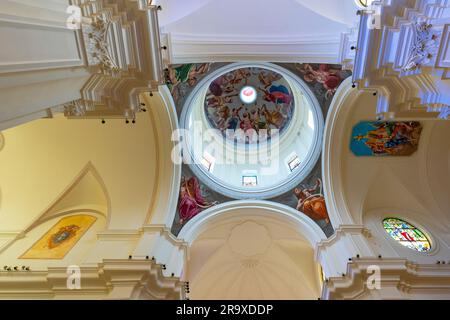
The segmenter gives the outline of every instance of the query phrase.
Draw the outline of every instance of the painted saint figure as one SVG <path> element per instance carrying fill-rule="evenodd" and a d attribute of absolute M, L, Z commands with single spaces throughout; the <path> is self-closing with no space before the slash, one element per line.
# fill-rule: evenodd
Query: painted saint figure
<path fill-rule="evenodd" d="M 204 110 L 208 121 L 212 128 L 220 130 L 224 138 L 235 141 L 238 136 L 238 143 L 250 144 L 268 140 L 273 136 L 281 134 L 288 126 L 294 112 L 294 98 L 288 82 L 277 72 L 254 67 L 233 70 L 218 77 L 211 82 L 206 93 L 204 104 Z M 242 97 L 251 97 L 256 99 L 249 101 L 244 101 Z"/>
<path fill-rule="evenodd" d="M 198 181 L 196 177 L 192 177 L 187 180 L 182 176 L 180 191 L 179 210 L 180 224 L 183 224 L 195 216 L 203 210 L 213 206 L 219 202 L 208 203 L 204 198 L 201 193 L 200 186 Z"/>
<path fill-rule="evenodd" d="M 260 82 L 264 87 L 264 89 L 266 89 L 272 85 L 272 83 L 281 79 L 281 75 L 278 74 L 273 72 L 263 72 L 265 71 L 258 73 L 258 77 L 260 81 Z"/>
<path fill-rule="evenodd" d="M 356 155 L 379 155 L 384 156 L 389 155 L 393 156 L 410 155 L 417 150 L 422 129 L 421 123 L 412 121 L 410 122 L 362 122 L 354 127 L 351 148 Z M 369 149 L 364 151 L 363 147 Z"/>
<path fill-rule="evenodd" d="M 297 188 L 293 191 L 298 200 L 298 203 L 296 209 L 301 212 L 305 214 L 314 220 L 325 220 L 326 223 L 329 223 L 329 218 L 324 197 L 320 189 L 318 194 L 317 192 L 321 187 L 321 180 L 317 179 L 315 186 L 312 188 L 301 189 Z"/>
<path fill-rule="evenodd" d="M 185 64 L 169 68 L 168 79 L 170 83 L 170 89 L 172 94 L 175 101 L 179 99 L 178 86 L 182 83 L 187 83 L 191 87 L 196 85 L 200 77 L 209 71 L 210 65 L 208 62 L 203 64 Z"/>
<path fill-rule="evenodd" d="M 281 105 L 277 105 L 275 109 L 276 110 L 270 111 L 268 110 L 266 105 L 264 103 L 261 110 L 265 117 L 267 124 L 275 126 L 279 130 L 287 119 L 287 116 L 283 115 L 281 111 Z"/>

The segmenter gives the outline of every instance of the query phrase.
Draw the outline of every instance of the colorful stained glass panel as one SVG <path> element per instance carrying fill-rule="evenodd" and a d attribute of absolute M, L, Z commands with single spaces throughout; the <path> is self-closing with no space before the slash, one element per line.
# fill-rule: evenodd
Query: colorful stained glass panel
<path fill-rule="evenodd" d="M 423 232 L 412 225 L 402 220 L 394 218 L 388 218 L 383 220 L 383 226 L 387 233 L 396 241 L 402 245 L 414 250 L 421 252 L 428 252 L 431 248 L 430 242 L 426 236 Z"/>

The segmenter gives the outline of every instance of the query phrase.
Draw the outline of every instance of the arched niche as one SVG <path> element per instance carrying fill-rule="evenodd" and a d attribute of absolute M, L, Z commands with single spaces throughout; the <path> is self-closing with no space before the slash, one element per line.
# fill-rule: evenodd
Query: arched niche
<path fill-rule="evenodd" d="M 190 282 L 191 299 L 317 299 L 321 292 L 321 277 L 320 268 L 315 259 L 315 245 L 326 237 L 322 230 L 309 218 L 286 206 L 266 201 L 252 201 L 245 200 L 225 203 L 206 210 L 188 222 L 178 236 L 189 244 L 188 255 L 183 273 L 185 280 Z"/>
<path fill-rule="evenodd" d="M 0 249 L 0 253 L 5 262 L 10 265 L 29 266 L 33 269 L 44 269 L 48 267 L 75 264 L 82 264 L 89 251 L 95 244 L 97 240 L 97 234 L 106 229 L 110 202 L 108 194 L 101 178 L 92 163 L 88 163 L 72 182 L 50 206 L 24 229 L 21 233 Z M 75 240 L 67 239 L 73 243 L 57 255 L 52 251 L 59 250 L 58 245 L 51 248 L 47 243 L 59 232 L 68 225 L 75 225 L 75 231 L 67 234 Z M 33 247 L 33 255 L 28 254 Z"/>
<path fill-rule="evenodd" d="M 323 157 L 323 176 L 325 196 L 331 221 L 334 227 L 351 225 L 363 228 L 368 232 L 366 238 L 370 245 L 372 253 L 376 255 L 380 254 L 384 257 L 406 258 L 412 261 L 427 263 L 442 259 L 447 255 L 450 239 L 447 231 L 450 225 L 448 189 L 449 173 L 449 143 L 447 138 L 450 128 L 447 122 L 435 120 L 418 120 L 422 128 L 417 149 L 413 153 L 406 156 L 357 156 L 350 150 L 350 141 L 353 127 L 363 121 L 376 121 L 376 106 L 378 102 L 377 96 L 369 92 L 363 92 L 353 87 L 350 78 L 342 84 L 337 92 L 330 108 L 325 129 Z M 433 249 L 426 253 L 419 253 L 395 244 L 382 227 L 382 220 L 387 217 L 399 218 L 421 228 L 430 236 Z"/>
<path fill-rule="evenodd" d="M 441 259 L 445 260 L 449 253 L 450 238 L 447 231 L 450 226 L 450 201 L 448 195 L 450 176 L 450 144 L 447 138 L 450 133 L 450 126 L 444 121 L 422 121 L 424 127 L 418 151 L 413 156 L 402 159 L 394 159 L 373 165 L 375 172 L 374 178 L 369 181 L 361 210 L 363 224 L 370 229 L 372 235 L 371 243 L 383 256 L 400 257 L 406 257 L 412 261 L 423 263 L 431 263 Z M 382 220 L 387 217 L 398 218 L 408 222 L 420 229 L 430 238 L 431 248 L 428 252 L 419 252 L 403 247 L 391 239 L 382 227 Z"/>

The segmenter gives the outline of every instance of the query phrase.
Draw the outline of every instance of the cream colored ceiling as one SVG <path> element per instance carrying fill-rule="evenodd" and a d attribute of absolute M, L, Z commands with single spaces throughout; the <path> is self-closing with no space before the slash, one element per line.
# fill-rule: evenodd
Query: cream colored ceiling
<path fill-rule="evenodd" d="M 110 228 L 139 228 L 144 221 L 152 202 L 152 192 L 156 184 L 156 144 L 149 113 L 143 113 L 138 116 L 136 125 L 127 124 L 122 120 L 110 120 L 104 125 L 98 120 L 69 120 L 60 115 L 53 119 L 38 120 L 4 131 L 5 147 L 0 153 L 0 186 L 2 193 L 0 208 L 0 231 L 17 230 L 24 230 L 36 219 L 54 206 L 50 211 L 58 212 L 73 208 L 77 201 L 81 205 L 92 203 L 105 207 L 105 193 L 109 198 L 109 214 Z M 99 175 L 95 178 L 90 174 L 79 180 L 89 162 Z M 70 197 L 60 198 L 69 191 Z M 74 188 L 76 182 L 81 184 Z M 60 200 L 56 206 L 53 205 Z"/>
<path fill-rule="evenodd" d="M 242 219 L 237 219 L 209 228 L 199 236 L 191 246 L 187 277 L 191 284 L 191 291 L 190 298 L 195 299 L 317 299 L 321 292 L 318 267 L 314 261 L 314 251 L 309 242 L 288 225 L 268 219 L 255 219 L 242 217 Z"/>

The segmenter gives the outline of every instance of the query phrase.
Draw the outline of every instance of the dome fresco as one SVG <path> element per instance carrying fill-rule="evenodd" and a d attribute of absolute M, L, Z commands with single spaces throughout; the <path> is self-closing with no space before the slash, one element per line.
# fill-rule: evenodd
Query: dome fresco
<path fill-rule="evenodd" d="M 328 237 L 334 232 L 329 219 L 324 199 L 320 160 L 324 119 L 339 84 L 352 74 L 337 65 L 310 64 L 240 62 L 226 63 L 172 65 L 167 74 L 169 84 L 181 126 L 187 135 L 183 137 L 183 153 L 188 161 L 183 164 L 178 208 L 171 230 L 177 235 L 186 223 L 209 208 L 234 200 L 263 199 L 286 205 L 309 217 L 319 225 Z M 273 134 L 269 145 L 250 144 L 257 141 L 249 139 L 252 131 L 259 133 L 260 142 L 263 127 L 280 130 L 279 140 Z M 270 153 L 270 159 L 276 159 L 273 167 L 260 161 L 260 155 L 265 156 L 272 145 L 280 146 L 278 155 Z M 227 131 L 235 129 L 242 132 L 246 130 L 246 140 L 240 140 L 241 134 L 237 134 L 237 144 L 232 143 Z M 219 129 L 214 135 L 206 134 L 206 129 Z M 257 155 L 257 163 L 250 162 L 251 155 Z M 244 113 L 250 114 L 250 121 L 244 122 Z M 280 118 L 281 122 L 270 122 Z M 268 118 L 264 113 L 267 109 Z"/>
<path fill-rule="evenodd" d="M 251 144 L 256 142 L 260 139 L 270 139 L 272 130 L 278 130 L 279 136 L 283 133 L 291 122 L 295 107 L 294 98 L 289 83 L 282 75 L 274 71 L 258 67 L 247 67 L 233 70 L 222 75 L 212 81 L 206 94 L 204 107 L 207 120 L 210 126 L 221 131 L 223 135 L 230 139 L 235 140 L 234 130 L 245 134 L 245 143 Z M 244 136 L 237 134 L 238 142 L 244 142 Z"/>

